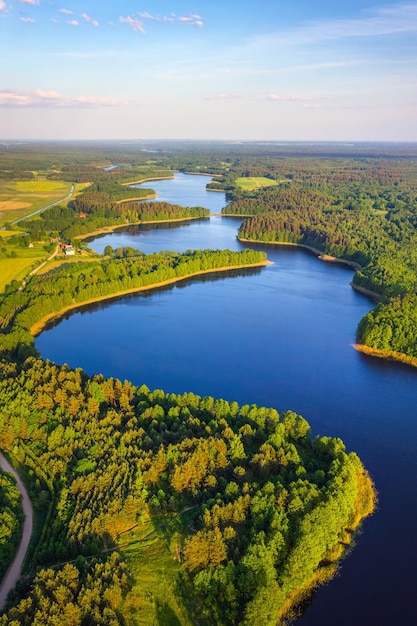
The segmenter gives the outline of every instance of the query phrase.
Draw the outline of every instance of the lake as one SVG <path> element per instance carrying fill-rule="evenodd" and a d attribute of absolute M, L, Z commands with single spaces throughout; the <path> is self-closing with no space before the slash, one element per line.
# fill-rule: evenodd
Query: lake
<path fill-rule="evenodd" d="M 373 306 L 371 301 L 349 287 L 354 272 L 346 267 L 319 261 L 314 255 L 297 247 L 255 246 L 266 250 L 273 264 L 259 269 L 243 270 L 183 281 L 173 286 L 94 305 L 71 313 L 35 339 L 42 357 L 83 369 L 89 374 L 100 373 L 176 393 L 188 392 L 274 407 L 279 411 L 290 409 L 302 414 L 310 423 L 314 434 L 341 436 L 348 449 L 357 452 L 373 478 L 379 493 L 378 511 L 366 521 L 352 553 L 343 561 L 339 576 L 318 591 L 314 600 L 298 623 L 304 626 L 354 626 L 417 624 L 417 604 L 415 600 L 417 539 L 415 531 L 417 519 L 417 370 L 362 355 L 352 348 L 359 319 Z M 167 249 L 181 251 L 196 248 L 243 248 L 235 238 L 241 220 L 214 215 L 209 219 L 151 227 L 131 227 L 93 240 L 89 245 L 100 253 L 106 245 L 135 247 L 147 253 Z M 159 194 L 158 199 L 189 206 L 205 206 L 217 214 L 225 203 L 224 193 L 206 192 L 207 177 L 176 174 L 175 179 L 148 183 Z"/>

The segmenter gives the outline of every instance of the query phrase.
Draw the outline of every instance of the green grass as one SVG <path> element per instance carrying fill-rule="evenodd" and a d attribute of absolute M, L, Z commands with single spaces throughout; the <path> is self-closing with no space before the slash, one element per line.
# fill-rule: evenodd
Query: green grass
<path fill-rule="evenodd" d="M 3 246 L 9 256 L 12 252 L 16 252 L 16 257 L 12 257 L 0 255 L 0 293 L 4 292 L 5 286 L 13 280 L 22 280 L 29 272 L 33 264 L 46 258 L 47 254 L 43 247 L 39 243 L 32 248 L 23 248 L 11 245 Z"/>
<path fill-rule="evenodd" d="M 176 592 L 181 566 L 173 557 L 169 549 L 167 537 L 162 530 L 158 530 L 146 540 L 121 548 L 121 552 L 126 559 L 127 568 L 130 573 L 133 584 L 133 589 L 128 595 L 124 604 L 123 613 L 128 619 L 128 623 L 134 626 L 148 626 L 152 624 L 163 626 L 194 626 L 187 614 L 187 610 Z M 132 541 L 132 534 L 122 536 L 124 541 Z"/>
<path fill-rule="evenodd" d="M 250 191 L 264 187 L 271 186 L 280 184 L 279 182 L 265 177 L 243 177 L 236 179 L 236 185 L 246 191 Z"/>

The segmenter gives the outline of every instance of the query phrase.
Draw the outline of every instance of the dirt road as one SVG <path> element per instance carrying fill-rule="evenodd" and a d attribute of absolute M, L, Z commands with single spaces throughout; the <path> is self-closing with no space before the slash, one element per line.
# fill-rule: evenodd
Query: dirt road
<path fill-rule="evenodd" d="M 4 578 L 0 586 L 0 612 L 5 604 L 7 596 L 10 590 L 14 588 L 19 577 L 29 544 L 32 532 L 33 520 L 33 508 L 26 489 L 17 473 L 10 464 L 4 455 L 0 451 L 0 468 L 4 471 L 13 474 L 16 480 L 16 485 L 22 495 L 22 505 L 25 518 L 22 531 L 22 538 L 14 559 L 6 573 Z"/>

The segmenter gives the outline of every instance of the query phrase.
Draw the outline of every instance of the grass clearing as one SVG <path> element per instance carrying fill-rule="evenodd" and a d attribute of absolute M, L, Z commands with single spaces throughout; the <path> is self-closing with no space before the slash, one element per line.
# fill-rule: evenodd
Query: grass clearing
<path fill-rule="evenodd" d="M 278 185 L 279 181 L 274 180 L 264 177 L 243 177 L 236 179 L 236 185 L 246 191 L 250 191 L 261 188 L 271 186 Z"/>
<path fill-rule="evenodd" d="M 149 626 L 149 624 L 157 624 L 161 626 L 193 626 L 193 622 L 189 618 L 186 607 L 182 604 L 177 589 L 181 566 L 173 557 L 168 546 L 168 537 L 160 527 L 146 539 L 141 541 L 146 534 L 155 529 L 154 523 L 148 519 L 148 524 L 142 524 L 133 532 L 125 533 L 119 540 L 126 542 L 138 541 L 128 546 L 122 547 L 120 551 L 126 559 L 127 568 L 132 578 L 133 586 L 126 599 L 124 609 L 129 618 L 129 624 L 136 626 Z"/>

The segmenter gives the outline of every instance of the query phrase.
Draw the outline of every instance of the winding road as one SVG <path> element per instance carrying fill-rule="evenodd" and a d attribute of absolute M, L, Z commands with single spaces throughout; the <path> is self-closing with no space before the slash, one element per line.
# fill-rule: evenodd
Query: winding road
<path fill-rule="evenodd" d="M 4 455 L 0 451 L 0 469 L 13 475 L 16 480 L 16 485 L 22 495 L 22 506 L 25 517 L 23 524 L 21 541 L 15 556 L 4 577 L 0 585 L 0 611 L 2 611 L 6 602 L 7 596 L 10 590 L 14 588 L 20 575 L 31 537 L 33 524 L 33 507 L 25 487 L 19 476 Z"/>

